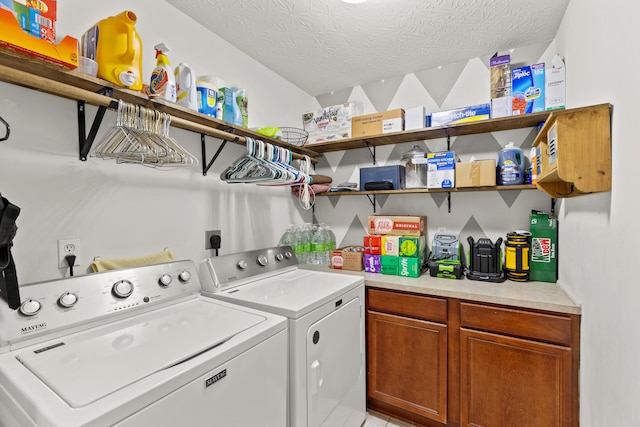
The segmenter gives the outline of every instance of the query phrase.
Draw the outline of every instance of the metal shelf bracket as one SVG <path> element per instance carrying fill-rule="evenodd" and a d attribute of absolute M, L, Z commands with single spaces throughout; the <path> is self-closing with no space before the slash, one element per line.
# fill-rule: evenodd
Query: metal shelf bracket
<path fill-rule="evenodd" d="M 371 195 L 368 194 L 366 195 L 372 205 L 374 215 L 376 212 L 376 196 L 375 194 Z"/>
<path fill-rule="evenodd" d="M 371 146 L 368 141 L 364 141 L 372 157 L 373 165 L 376 165 L 376 148 L 375 146 Z"/>
<path fill-rule="evenodd" d="M 82 161 L 86 161 L 89 152 L 97 134 L 107 109 L 110 108 L 117 108 L 117 102 L 113 101 L 107 106 L 99 106 L 95 116 L 90 130 L 88 135 L 86 134 L 85 101 L 79 100 L 77 102 L 78 127 L 79 137 L 79 159 Z M 113 92 L 111 88 L 103 88 L 99 93 L 109 97 L 113 97 Z"/>
<path fill-rule="evenodd" d="M 206 164 L 206 135 L 201 133 L 200 135 L 201 137 L 202 162 L 203 166 L 203 176 L 206 176 L 209 170 L 222 151 L 228 141 L 227 139 L 222 140 L 222 143 L 215 153 L 210 161 Z M 235 138 L 232 142 L 236 143 L 239 141 L 239 137 L 235 137 Z"/>

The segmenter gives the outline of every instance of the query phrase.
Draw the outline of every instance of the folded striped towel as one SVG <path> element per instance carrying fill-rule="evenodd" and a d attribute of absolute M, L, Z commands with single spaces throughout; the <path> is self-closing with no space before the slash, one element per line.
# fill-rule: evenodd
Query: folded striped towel
<path fill-rule="evenodd" d="M 110 259 L 105 259 L 99 258 L 95 259 L 91 266 L 94 272 L 100 272 L 109 270 L 113 270 L 125 268 L 129 268 L 162 263 L 173 261 L 173 255 L 171 251 L 165 250 L 164 251 L 144 256 L 132 258 Z"/>

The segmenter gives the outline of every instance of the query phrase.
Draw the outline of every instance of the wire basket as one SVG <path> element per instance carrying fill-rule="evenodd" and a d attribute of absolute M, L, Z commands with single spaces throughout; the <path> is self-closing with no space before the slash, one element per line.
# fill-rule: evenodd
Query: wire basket
<path fill-rule="evenodd" d="M 298 146 L 303 146 L 307 141 L 308 136 L 308 132 L 304 130 L 299 128 L 289 127 L 281 127 L 281 140 L 287 143 Z"/>

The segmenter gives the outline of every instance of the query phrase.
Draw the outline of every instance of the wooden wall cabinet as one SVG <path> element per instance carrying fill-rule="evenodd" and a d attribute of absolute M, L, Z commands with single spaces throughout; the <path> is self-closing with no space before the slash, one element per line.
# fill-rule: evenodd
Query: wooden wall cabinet
<path fill-rule="evenodd" d="M 551 114 L 535 139 L 534 144 L 540 155 L 538 160 L 537 187 L 555 198 L 573 197 L 584 194 L 611 190 L 611 107 L 608 103 L 594 106 L 569 110 L 560 110 Z"/>
<path fill-rule="evenodd" d="M 516 426 L 521 427 L 578 427 L 579 316 L 531 310 L 369 288 L 367 294 L 368 408 L 427 427 L 457 426 L 494 427 Z"/>

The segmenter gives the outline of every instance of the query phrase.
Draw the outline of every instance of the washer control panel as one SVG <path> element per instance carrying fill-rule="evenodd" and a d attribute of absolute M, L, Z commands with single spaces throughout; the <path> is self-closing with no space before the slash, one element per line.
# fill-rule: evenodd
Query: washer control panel
<path fill-rule="evenodd" d="M 188 260 L 127 269 L 115 270 L 20 286 L 20 293 L 22 301 L 20 307 L 15 310 L 10 309 L 5 302 L 0 300 L 0 354 L 7 345 L 51 332 L 77 326 L 128 311 L 139 309 L 167 301 L 199 294 L 201 287 L 193 261 Z"/>
<path fill-rule="evenodd" d="M 202 261 L 200 275 L 203 293 L 217 292 L 273 275 L 298 268 L 298 261 L 291 246 L 281 246 L 208 258 Z"/>

